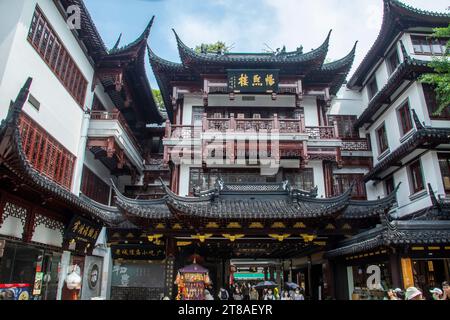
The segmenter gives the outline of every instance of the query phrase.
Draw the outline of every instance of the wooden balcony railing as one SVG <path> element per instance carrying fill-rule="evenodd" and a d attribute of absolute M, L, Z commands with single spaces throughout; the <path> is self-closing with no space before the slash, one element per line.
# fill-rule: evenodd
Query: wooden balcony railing
<path fill-rule="evenodd" d="M 310 139 L 333 139 L 337 138 L 337 135 L 334 126 L 317 126 L 313 127 L 306 127 L 304 131 L 308 134 Z"/>
<path fill-rule="evenodd" d="M 115 110 L 111 112 L 103 111 L 91 111 L 91 120 L 118 121 L 129 137 L 133 144 L 137 150 L 142 151 L 142 150 L 134 134 L 128 125 L 127 122 L 119 110 Z"/>
<path fill-rule="evenodd" d="M 362 138 L 364 139 L 343 139 L 342 144 L 342 151 L 370 151 L 370 147 L 368 141 L 369 140 Z"/>
<path fill-rule="evenodd" d="M 279 119 L 277 115 L 272 118 L 237 118 L 233 117 L 227 118 L 207 118 L 206 113 L 202 119 L 202 125 L 198 126 L 186 125 L 188 126 L 172 125 L 168 120 L 166 124 L 166 138 L 184 139 L 185 138 L 200 138 L 200 132 L 241 132 L 241 133 L 265 131 L 270 132 L 276 129 L 279 133 L 298 134 L 307 134 L 310 139 L 338 139 L 337 130 L 336 125 L 332 126 L 305 126 L 305 120 L 303 116 L 298 119 Z"/>

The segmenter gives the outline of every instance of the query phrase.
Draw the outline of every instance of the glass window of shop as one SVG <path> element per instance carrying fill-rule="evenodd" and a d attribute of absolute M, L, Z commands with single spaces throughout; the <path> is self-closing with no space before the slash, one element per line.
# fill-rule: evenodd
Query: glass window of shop
<path fill-rule="evenodd" d="M 384 300 L 386 295 L 387 290 L 392 289 L 392 279 L 389 268 L 389 263 L 385 262 L 380 263 L 362 263 L 351 267 L 351 274 L 349 274 L 349 283 L 350 287 L 353 287 L 353 293 L 352 300 Z M 379 284 L 376 281 L 375 269 L 380 271 L 379 276 Z"/>
<path fill-rule="evenodd" d="M 440 288 L 443 282 L 450 280 L 450 259 L 415 259 L 412 261 L 414 281 L 415 286 L 421 289 L 424 293 L 426 298 L 431 299 L 431 296 L 428 291 L 434 288 Z"/>
<path fill-rule="evenodd" d="M 30 295 L 32 294 L 37 272 L 42 273 L 42 280 L 40 283 L 40 290 L 37 291 L 33 298 L 37 300 L 56 300 L 58 277 L 58 265 L 60 261 L 60 255 L 58 254 L 31 246 L 27 246 L 19 244 L 7 242 L 3 256 L 0 260 L 0 285 L 28 285 L 30 289 Z"/>

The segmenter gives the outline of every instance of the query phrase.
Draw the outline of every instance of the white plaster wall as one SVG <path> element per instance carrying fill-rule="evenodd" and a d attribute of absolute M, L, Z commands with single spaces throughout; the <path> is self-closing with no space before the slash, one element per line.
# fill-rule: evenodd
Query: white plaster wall
<path fill-rule="evenodd" d="M 332 102 L 329 114 L 332 115 L 355 115 L 359 116 L 363 111 L 363 107 L 362 109 L 363 104 L 362 93 L 355 90 L 351 90 L 345 85 L 343 85 Z"/>
<path fill-rule="evenodd" d="M 400 187 L 397 193 L 397 199 L 398 205 L 395 210 L 395 214 L 399 216 L 403 216 L 431 206 L 431 200 L 428 193 L 425 193 L 421 198 L 410 200 L 413 192 L 411 186 L 409 174 L 409 169 L 404 167 L 394 173 L 394 182 L 396 186 L 401 183 Z M 424 182 L 427 190 L 428 190 L 427 184 L 430 183 L 436 195 L 445 195 L 438 159 L 437 151 L 430 151 L 420 157 L 424 179 Z M 386 196 L 385 186 L 384 183 L 378 183 L 368 182 L 367 185 L 368 199 L 371 200 Z"/>
<path fill-rule="evenodd" d="M 19 238 L 21 239 L 23 234 L 24 229 L 24 225 L 22 223 L 20 219 L 12 216 L 7 216 L 4 220 L 0 228 L 0 234 L 6 236 L 14 237 Z"/>
<path fill-rule="evenodd" d="M 191 125 L 192 123 L 192 108 L 195 106 L 203 106 L 203 101 L 201 97 L 197 95 L 185 95 L 184 99 L 182 119 L 182 124 L 185 125 Z"/>
<path fill-rule="evenodd" d="M 313 169 L 314 179 L 314 183 L 318 188 L 318 196 L 319 198 L 324 197 L 325 199 L 326 195 L 324 180 L 324 175 L 322 161 L 309 161 L 308 166 L 307 164 L 306 168 L 311 168 Z"/>
<path fill-rule="evenodd" d="M 303 99 L 302 106 L 304 107 L 305 123 L 306 126 L 318 126 L 319 124 L 318 114 L 317 103 L 317 98 L 312 96 L 305 96 Z"/>
<path fill-rule="evenodd" d="M 179 188 L 179 195 L 182 196 L 188 196 L 189 194 L 189 186 L 190 170 L 191 166 L 187 165 L 180 165 L 180 169 Z"/>
<path fill-rule="evenodd" d="M 402 144 L 400 140 L 403 136 L 401 130 L 396 109 L 407 99 L 409 99 L 411 109 L 415 110 L 420 121 L 425 121 L 428 112 L 423 98 L 423 94 L 420 94 L 419 87 L 421 85 L 415 82 L 392 103 L 392 104 L 372 125 L 369 130 L 374 157 L 374 166 L 379 162 L 378 158 L 380 154 L 376 135 L 376 131 L 381 125 L 384 122 L 386 126 L 389 148 L 391 152 L 398 148 Z"/>
<path fill-rule="evenodd" d="M 0 82 L 0 106 L 0 120 L 6 116 L 9 104 L 16 96 L 28 77 L 32 77 L 33 81 L 30 93 L 41 103 L 38 111 L 27 102 L 24 107 L 24 111 L 73 154 L 77 157 L 74 176 L 81 174 L 79 169 L 84 160 L 83 129 L 84 108 L 91 108 L 94 93 L 89 90 L 94 72 L 93 67 L 79 43 L 53 2 L 48 0 L 16 0 L 14 1 L 2 1 L 1 6 L 7 6 L 7 10 L 0 10 L 1 41 L 0 52 Z M 49 67 L 28 41 L 27 36 L 37 3 L 88 82 L 88 87 L 84 105 L 80 106 L 72 97 Z M 96 89 L 105 105 L 111 105 L 99 88 Z M 71 192 L 77 193 L 79 189 L 79 181 L 75 179 Z"/>
<path fill-rule="evenodd" d="M 43 225 L 37 225 L 33 234 L 32 241 L 35 242 L 53 246 L 58 247 L 62 247 L 63 241 L 63 237 L 60 231 L 56 230 L 53 230 L 48 228 Z"/>
<path fill-rule="evenodd" d="M 5 0 L 0 2 L 0 85 L 1 85 L 5 69 L 10 57 L 11 49 L 15 36 L 17 29 L 17 22 L 20 18 L 21 13 L 23 9 L 24 1 L 9 1 Z"/>

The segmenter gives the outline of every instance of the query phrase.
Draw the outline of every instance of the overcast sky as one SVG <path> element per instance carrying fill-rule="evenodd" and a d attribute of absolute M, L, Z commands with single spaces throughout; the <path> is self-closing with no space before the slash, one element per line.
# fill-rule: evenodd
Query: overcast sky
<path fill-rule="evenodd" d="M 190 47 L 203 43 L 222 41 L 233 47 L 232 51 L 241 52 L 262 52 L 270 47 L 274 50 L 285 45 L 289 52 L 302 45 L 305 52 L 322 44 L 329 30 L 333 29 L 328 56 L 332 60 L 338 59 L 346 55 L 351 49 L 355 41 L 359 41 L 353 70 L 360 63 L 375 40 L 381 27 L 383 8 L 383 0 L 84 0 L 101 35 L 109 48 L 113 46 L 120 33 L 123 33 L 122 45 L 134 40 L 140 35 L 152 16 L 156 18 L 148 44 L 159 56 L 172 61 L 179 61 L 175 38 L 171 30 L 175 29 L 183 41 Z M 417 8 L 436 11 L 449 12 L 450 0 L 403 0 L 403 2 Z M 151 68 L 146 66 L 152 87 L 156 87 Z"/>

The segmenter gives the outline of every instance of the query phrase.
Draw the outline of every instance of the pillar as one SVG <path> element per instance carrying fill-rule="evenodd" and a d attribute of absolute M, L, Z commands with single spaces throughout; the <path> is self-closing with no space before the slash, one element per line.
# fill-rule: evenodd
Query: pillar
<path fill-rule="evenodd" d="M 343 260 L 333 261 L 332 265 L 334 277 L 333 281 L 334 289 L 335 287 L 334 294 L 335 294 L 334 298 L 338 300 L 350 300 L 351 296 L 350 291 L 353 292 L 352 288 L 349 289 L 349 283 L 353 284 L 353 279 L 348 279 L 349 275 L 348 272 L 347 267 Z"/>
<path fill-rule="evenodd" d="M 175 286 L 174 281 L 175 283 L 175 262 L 177 250 L 176 239 L 172 238 L 166 238 L 166 247 L 165 276 L 165 284 L 164 295 L 170 298 L 173 296 L 176 291 L 174 291 Z"/>
<path fill-rule="evenodd" d="M 57 300 L 61 300 L 62 298 L 62 293 L 63 287 L 65 284 L 65 280 L 68 273 L 69 267 L 70 266 L 71 254 L 69 251 L 64 251 L 61 258 L 60 269 L 58 275 L 59 279 L 58 279 Z"/>
<path fill-rule="evenodd" d="M 401 275 L 401 270 L 400 258 L 396 252 L 393 252 L 390 256 L 389 260 L 389 264 L 390 272 L 392 280 L 392 284 L 394 288 L 401 288 L 403 287 Z"/>
<path fill-rule="evenodd" d="M 72 192 L 77 195 L 79 194 L 81 186 L 82 176 L 83 169 L 86 150 L 86 146 L 88 138 L 88 132 L 90 120 L 90 113 L 86 111 L 83 116 L 80 134 L 80 138 L 78 147 L 78 151 L 73 175 Z"/>
<path fill-rule="evenodd" d="M 307 295 L 308 295 L 311 300 L 313 295 L 312 280 L 311 274 L 312 272 L 312 265 L 311 256 L 308 256 L 307 269 L 307 275 L 308 291 Z"/>

